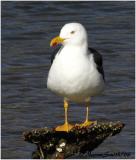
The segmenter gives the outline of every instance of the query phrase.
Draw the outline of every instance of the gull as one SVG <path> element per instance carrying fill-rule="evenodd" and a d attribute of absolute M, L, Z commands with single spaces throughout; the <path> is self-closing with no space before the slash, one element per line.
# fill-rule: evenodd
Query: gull
<path fill-rule="evenodd" d="M 64 25 L 60 31 L 59 35 L 51 40 L 50 45 L 52 47 L 54 47 L 61 43 L 61 48 L 57 51 L 52 60 L 52 64 L 49 71 L 47 81 L 47 88 L 56 94 L 60 96 L 64 97 L 65 120 L 64 124 L 56 127 L 56 131 L 64 131 L 68 132 L 75 126 L 68 122 L 68 114 L 67 114 L 70 101 L 78 103 L 86 106 L 86 118 L 84 122 L 79 126 L 85 127 L 96 122 L 94 121 L 89 121 L 89 109 L 92 96 L 96 96 L 100 94 L 104 89 L 105 83 L 104 72 L 103 68 L 102 55 L 92 48 L 88 47 L 88 39 L 87 32 L 85 28 L 82 24 L 78 23 L 69 23 Z"/>

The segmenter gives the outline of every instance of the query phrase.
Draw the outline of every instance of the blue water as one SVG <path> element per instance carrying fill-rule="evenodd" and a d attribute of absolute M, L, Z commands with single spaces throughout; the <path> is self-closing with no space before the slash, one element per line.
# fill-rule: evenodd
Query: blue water
<path fill-rule="evenodd" d="M 96 153 L 96 158 L 100 158 L 107 153 L 107 156 L 103 158 L 125 158 L 124 152 L 129 154 L 128 158 L 134 158 L 134 151 L 135 147 L 134 142 L 134 126 L 135 122 L 134 117 L 135 110 L 134 105 L 134 74 L 135 70 L 134 66 L 135 52 L 134 31 L 135 27 L 134 16 L 134 2 L 121 1 L 105 2 L 48 2 L 15 2 L 2 2 L 2 76 L 2 105 L 1 109 L 2 121 L 2 158 L 7 158 L 26 159 L 31 158 L 31 153 L 35 150 L 35 146 L 23 141 L 22 132 L 28 129 L 43 127 L 53 127 L 63 122 L 64 116 L 62 98 L 55 95 L 46 88 L 46 82 L 48 71 L 50 67 L 50 57 L 52 50 L 49 45 L 51 38 L 59 34 L 60 29 L 65 23 L 74 22 L 80 22 L 85 26 L 88 32 L 89 41 L 89 45 L 95 48 L 103 55 L 105 75 L 106 77 L 106 88 L 101 96 L 92 98 L 92 102 L 90 115 L 90 119 L 113 121 L 117 120 L 122 121 L 126 125 L 122 132 L 114 137 L 109 138 L 89 155 L 78 155 L 73 158 L 94 158 Z M 81 122 L 85 119 L 85 108 L 76 104 L 72 103 L 69 109 L 69 120 L 74 123 Z M 121 153 L 121 156 L 110 156 L 111 153 Z M 97 154 L 103 154 L 99 157 Z"/>

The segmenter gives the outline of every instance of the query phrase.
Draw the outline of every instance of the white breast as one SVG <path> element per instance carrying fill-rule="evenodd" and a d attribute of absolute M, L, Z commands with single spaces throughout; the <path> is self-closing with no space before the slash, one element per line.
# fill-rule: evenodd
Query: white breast
<path fill-rule="evenodd" d="M 61 52 L 57 54 L 50 69 L 47 82 L 47 87 L 52 91 L 64 97 L 66 97 L 74 101 L 82 101 L 91 96 L 99 94 L 103 89 L 104 85 L 103 79 L 101 75 L 98 71 L 97 72 L 96 66 L 93 60 L 93 56 L 91 55 L 83 54 L 83 52 L 77 48 L 70 48 L 64 47 L 61 51 Z"/>

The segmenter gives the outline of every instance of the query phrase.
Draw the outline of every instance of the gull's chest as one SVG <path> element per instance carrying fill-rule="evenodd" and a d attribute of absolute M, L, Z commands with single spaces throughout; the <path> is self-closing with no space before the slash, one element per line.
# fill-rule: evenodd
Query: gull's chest
<path fill-rule="evenodd" d="M 71 79 L 75 78 L 79 76 L 82 76 L 84 72 L 85 73 L 90 67 L 91 70 L 91 65 L 89 61 L 85 55 L 83 55 L 81 51 L 79 53 L 78 49 L 70 50 L 72 49 L 66 50 L 65 49 L 61 51 L 62 52 L 57 54 L 52 67 L 55 68 L 56 72 L 62 76 L 64 76 L 68 78 L 72 78 Z"/>
<path fill-rule="evenodd" d="M 64 96 L 69 97 L 76 95 L 80 97 L 79 95 L 81 95 L 85 97 L 89 95 L 94 95 L 94 91 L 98 92 L 97 89 L 101 83 L 101 77 L 99 73 L 97 71 L 95 64 L 93 60 L 93 57 L 88 57 L 80 52 L 72 51 L 73 52 L 68 51 L 66 52 L 62 52 L 57 54 L 50 69 L 48 77 L 47 86 L 52 91 Z"/>

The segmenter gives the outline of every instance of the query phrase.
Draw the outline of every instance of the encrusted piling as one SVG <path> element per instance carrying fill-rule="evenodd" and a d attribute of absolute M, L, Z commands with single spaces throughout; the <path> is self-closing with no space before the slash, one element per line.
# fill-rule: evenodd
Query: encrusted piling
<path fill-rule="evenodd" d="M 122 129 L 124 126 L 124 124 L 120 122 L 97 122 L 97 124 L 94 124 L 86 127 L 82 127 L 76 126 L 70 131 L 68 133 L 66 132 L 55 131 L 55 129 L 43 128 L 33 129 L 29 131 L 23 132 L 24 140 L 31 143 L 36 144 L 37 148 L 37 150 L 32 153 L 32 158 L 37 159 L 47 159 L 45 158 L 58 159 L 67 158 L 75 154 L 80 153 L 90 152 L 100 145 L 107 137 L 116 135 L 116 134 L 120 133 Z"/>

